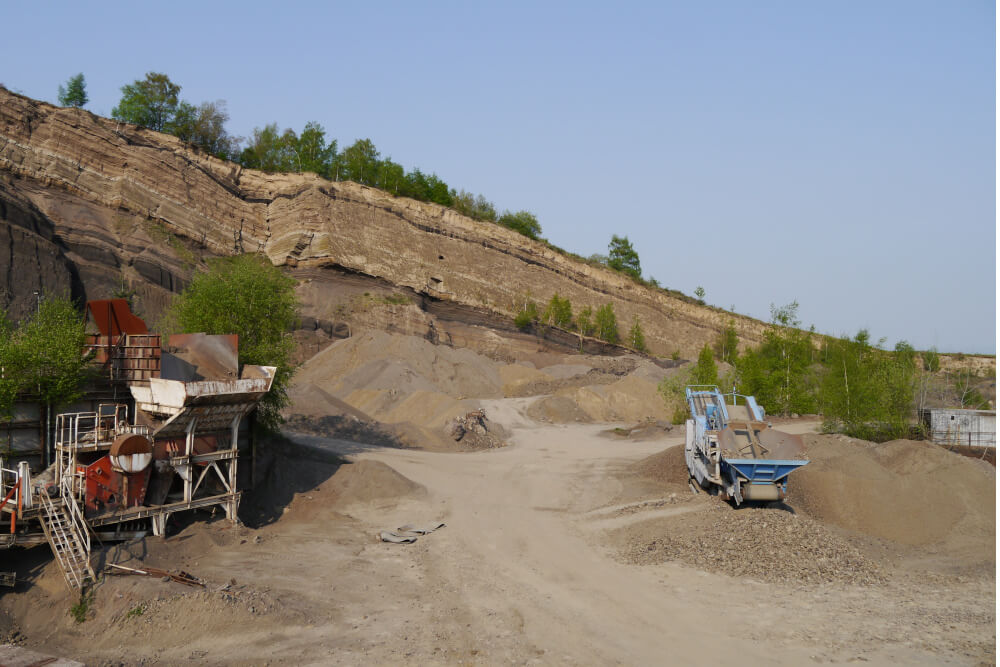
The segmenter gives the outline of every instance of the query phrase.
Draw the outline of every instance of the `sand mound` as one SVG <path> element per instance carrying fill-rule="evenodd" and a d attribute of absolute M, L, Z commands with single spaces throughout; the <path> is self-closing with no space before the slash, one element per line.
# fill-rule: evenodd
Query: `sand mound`
<path fill-rule="evenodd" d="M 548 396 L 533 402 L 527 409 L 528 416 L 537 421 L 557 423 L 568 423 L 577 422 L 590 423 L 592 419 L 572 398 L 565 396 Z"/>
<path fill-rule="evenodd" d="M 296 384 L 311 383 L 342 399 L 353 391 L 361 389 L 395 390 L 399 395 L 418 390 L 439 392 L 455 398 L 478 397 L 502 397 L 502 384 L 500 375 L 492 361 L 469 350 L 432 344 L 421 338 L 370 330 L 332 344 L 306 362 L 296 377 Z"/>
<path fill-rule="evenodd" d="M 995 539 L 995 474 L 978 462 L 951 453 L 931 443 L 904 440 L 878 444 L 838 436 L 813 435 L 804 437 L 811 463 L 790 475 L 789 503 L 815 518 L 861 533 L 909 545 L 939 544 L 944 547 L 963 548 L 992 545 Z"/>
<path fill-rule="evenodd" d="M 291 404 L 295 406 L 296 414 L 320 416 L 335 416 L 352 418 L 363 421 L 371 421 L 371 417 L 367 414 L 312 383 L 297 383 L 290 388 L 288 393 Z"/>
<path fill-rule="evenodd" d="M 381 462 L 369 460 L 361 460 L 354 463 L 341 466 L 329 481 L 323 484 L 319 491 L 321 495 L 334 494 L 338 503 L 369 502 L 400 498 L 406 496 L 426 494 L 426 488 L 402 475 L 389 466 Z"/>
<path fill-rule="evenodd" d="M 543 411 L 550 421 L 560 423 L 575 421 L 618 422 L 634 422 L 646 420 L 670 420 L 664 402 L 656 390 L 656 384 L 641 377 L 631 375 L 609 384 L 559 390 L 554 397 L 543 399 L 538 411 Z M 556 398 L 563 400 L 555 402 Z"/>
<path fill-rule="evenodd" d="M 522 396 L 521 390 L 526 386 L 551 382 L 553 377 L 532 367 L 520 364 L 510 364 L 498 368 L 503 387 L 504 397 Z"/>
<path fill-rule="evenodd" d="M 501 397 L 502 378 L 492 361 L 471 351 L 432 344 L 421 338 L 367 330 L 351 338 L 333 343 L 305 363 L 289 392 L 293 406 L 288 412 L 307 419 L 341 416 L 367 422 L 379 422 L 378 430 L 390 435 L 399 445 L 442 450 L 453 450 L 461 448 L 443 434 L 445 428 L 453 419 L 480 407 L 471 397 Z"/>
<path fill-rule="evenodd" d="M 620 558 L 628 563 L 647 564 L 673 561 L 696 568 L 733 576 L 745 576 L 768 582 L 877 584 L 885 582 L 881 568 L 847 541 L 816 521 L 781 509 L 748 507 L 737 510 L 719 500 L 704 511 L 691 512 L 620 529 L 615 536 L 622 545 Z"/>

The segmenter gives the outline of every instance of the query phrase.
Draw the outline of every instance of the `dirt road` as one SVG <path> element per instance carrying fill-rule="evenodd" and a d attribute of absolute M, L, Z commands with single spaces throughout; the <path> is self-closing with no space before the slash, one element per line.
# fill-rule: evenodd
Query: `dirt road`
<path fill-rule="evenodd" d="M 150 565 L 184 569 L 208 580 L 208 592 L 192 593 L 154 579 L 113 578 L 98 588 L 94 617 L 78 626 L 63 618 L 58 573 L 49 570 L 14 606 L 29 644 L 98 664 L 382 664 L 404 658 L 416 664 L 718 664 L 738 659 L 741 663 L 790 665 L 866 661 L 870 664 L 987 664 L 995 653 L 992 583 L 985 580 L 898 581 L 879 587 L 772 584 L 711 574 L 692 564 L 663 563 L 640 566 L 624 562 L 610 534 L 675 514 L 707 511 L 715 501 L 639 484 L 626 473 L 634 462 L 681 442 L 681 435 L 636 442 L 601 436 L 607 425 L 539 425 L 525 417 L 528 399 L 500 399 L 484 403 L 488 414 L 511 431 L 509 447 L 473 453 L 444 453 L 360 447 L 355 443 L 295 435 L 307 447 L 348 454 L 354 474 L 345 487 L 341 472 L 298 495 L 278 520 L 259 529 L 231 528 L 225 522 L 195 523 L 163 542 L 150 539 L 114 554 L 118 561 L 130 551 Z M 408 546 L 376 541 L 377 531 L 440 521 L 448 525 Z M 321 465 L 303 461 L 301 471 Z"/>
<path fill-rule="evenodd" d="M 410 585 L 373 600 L 381 621 L 398 628 L 387 636 L 407 632 L 406 646 L 422 661 L 433 659 L 438 648 L 444 661 L 599 664 L 718 663 L 737 655 L 751 663 L 794 664 L 862 659 L 875 662 L 940 663 L 941 654 L 919 648 L 921 635 L 899 635 L 900 624 L 915 622 L 910 618 L 893 619 L 891 610 L 912 592 L 884 590 L 876 601 L 862 588 L 799 588 L 794 581 L 782 587 L 732 579 L 669 563 L 641 568 L 620 562 L 605 533 L 629 523 L 705 508 L 706 497 L 658 506 L 656 496 L 637 496 L 620 473 L 632 462 L 682 442 L 682 435 L 646 442 L 614 442 L 598 435 L 605 425 L 541 426 L 525 418 L 527 398 L 486 402 L 487 414 L 513 431 L 509 448 L 473 454 L 440 454 L 380 449 L 361 456 L 383 462 L 431 491 L 425 498 L 409 499 L 392 508 L 356 504 L 349 513 L 365 526 L 389 528 L 408 522 L 444 521 L 448 526 L 409 547 L 375 545 L 364 550 L 414 572 Z M 390 641 L 365 656 L 386 659 L 402 648 Z M 785 428 L 803 433 L 817 426 L 808 422 Z M 918 616 L 933 612 L 925 607 L 911 611 Z"/>

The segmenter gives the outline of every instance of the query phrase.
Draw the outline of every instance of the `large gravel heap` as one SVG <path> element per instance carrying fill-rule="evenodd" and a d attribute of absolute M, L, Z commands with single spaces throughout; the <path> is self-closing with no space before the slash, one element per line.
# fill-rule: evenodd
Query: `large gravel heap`
<path fill-rule="evenodd" d="M 807 517 L 781 509 L 747 507 L 736 510 L 722 501 L 713 501 L 706 511 L 686 513 L 658 523 L 655 534 L 627 541 L 620 555 L 627 563 L 650 564 L 673 561 L 700 569 L 735 576 L 744 576 L 769 582 L 836 583 L 871 585 L 884 583 L 885 579 L 880 567 L 843 539 L 821 524 Z"/>

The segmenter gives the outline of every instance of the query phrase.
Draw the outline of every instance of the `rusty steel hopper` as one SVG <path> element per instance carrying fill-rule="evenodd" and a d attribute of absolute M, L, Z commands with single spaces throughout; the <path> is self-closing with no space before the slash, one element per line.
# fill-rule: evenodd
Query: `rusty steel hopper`
<path fill-rule="evenodd" d="M 177 436 L 182 436 L 193 430 L 192 423 L 196 420 L 198 431 L 206 432 L 226 430 L 235 419 L 241 418 L 251 411 L 270 389 L 274 379 L 276 367 L 262 366 L 244 366 L 241 379 L 187 381 L 150 378 L 148 386 L 132 384 L 130 389 L 135 400 L 137 409 L 166 421 L 154 427 L 151 435 L 155 438 Z"/>

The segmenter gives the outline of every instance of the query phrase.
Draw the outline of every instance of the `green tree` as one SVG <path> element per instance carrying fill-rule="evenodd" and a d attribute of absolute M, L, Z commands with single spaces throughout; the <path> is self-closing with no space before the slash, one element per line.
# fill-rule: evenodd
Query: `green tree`
<path fill-rule="evenodd" d="M 173 83 L 165 73 L 148 72 L 144 80 L 138 80 L 121 88 L 122 96 L 118 105 L 112 109 L 112 117 L 118 120 L 143 126 L 156 131 L 164 131 L 174 119 L 179 105 L 178 95 L 181 89 L 179 85 Z"/>
<path fill-rule="evenodd" d="M 363 184 L 374 186 L 378 173 L 378 168 L 380 160 L 380 154 L 371 140 L 366 138 L 358 140 L 353 144 L 344 150 L 340 157 L 340 163 L 341 169 L 340 180 L 350 180 Z"/>
<path fill-rule="evenodd" d="M 577 314 L 577 329 L 581 337 L 581 347 L 582 345 L 582 336 L 594 336 L 596 329 L 593 319 L 593 311 L 590 306 L 586 306 Z"/>
<path fill-rule="evenodd" d="M 862 330 L 852 338 L 843 337 L 830 343 L 820 388 L 825 430 L 844 432 L 852 436 L 872 440 L 881 440 L 903 437 L 908 433 L 914 397 L 915 352 L 905 341 L 898 344 L 892 353 L 872 344 L 868 330 Z"/>
<path fill-rule="evenodd" d="M 171 318 L 183 332 L 204 332 L 210 334 L 237 334 L 239 338 L 239 363 L 244 364 L 276 366 L 278 370 L 270 393 L 262 401 L 258 409 L 259 423 L 273 430 L 281 421 L 280 411 L 288 402 L 287 387 L 294 370 L 291 360 L 294 344 L 290 331 L 296 323 L 298 303 L 294 290 L 295 280 L 285 275 L 265 258 L 254 255 L 238 255 L 210 260 L 208 271 L 195 275 L 189 286 L 175 298 L 171 308 Z"/>
<path fill-rule="evenodd" d="M 706 293 L 705 289 L 701 286 L 699 286 L 694 290 L 694 294 L 700 303 L 704 306 L 704 300 Z"/>
<path fill-rule="evenodd" d="M 428 201 L 449 207 L 454 205 L 454 198 L 446 183 L 435 174 L 425 175 L 420 169 L 416 168 L 406 174 L 400 187 L 399 195 L 423 201 Z"/>
<path fill-rule="evenodd" d="M 336 140 L 326 141 L 325 129 L 318 122 L 309 121 L 290 147 L 295 156 L 296 162 L 296 170 L 302 172 L 311 172 L 326 178 L 331 177 L 337 156 L 337 145 Z"/>
<path fill-rule="evenodd" d="M 542 320 L 551 326 L 555 326 L 567 329 L 573 326 L 572 306 L 568 298 L 561 298 L 556 292 L 550 300 L 542 316 Z"/>
<path fill-rule="evenodd" d="M 697 385 L 719 385 L 718 373 L 713 351 L 709 345 L 705 344 L 701 350 L 691 376 L 691 383 Z"/>
<path fill-rule="evenodd" d="M 936 373 L 940 368 L 940 356 L 935 346 L 921 353 L 921 356 L 924 370 L 931 373 Z"/>
<path fill-rule="evenodd" d="M 630 242 L 627 237 L 619 237 L 613 234 L 609 247 L 608 260 L 607 265 L 614 270 L 622 272 L 637 279 L 641 279 L 641 269 L 639 255 Z"/>
<path fill-rule="evenodd" d="M 515 326 L 522 331 L 527 330 L 532 325 L 538 322 L 540 318 L 537 306 L 534 301 L 527 300 L 522 308 L 515 317 Z"/>
<path fill-rule="evenodd" d="M 765 332 L 763 344 L 755 348 L 748 348 L 743 354 L 734 360 L 738 373 L 738 382 L 741 393 L 752 394 L 770 412 L 778 414 L 803 413 L 814 413 L 817 409 L 817 388 L 815 384 L 815 374 L 810 372 L 815 351 L 810 334 L 798 328 L 800 323 L 797 318 L 798 302 L 794 302 L 782 307 L 771 306 L 772 322 Z"/>
<path fill-rule="evenodd" d="M 671 415 L 671 423 L 676 425 L 683 424 L 690 414 L 686 400 L 685 390 L 688 384 L 693 384 L 694 368 L 685 369 L 678 369 L 674 373 L 663 378 L 657 386 L 657 390 L 663 399 L 667 409 Z"/>
<path fill-rule="evenodd" d="M 205 102 L 197 107 L 186 102 L 179 103 L 173 117 L 164 129 L 182 140 L 190 143 L 221 159 L 236 159 L 239 147 L 239 140 L 229 135 L 225 127 L 229 119 L 224 99 L 214 102 Z"/>
<path fill-rule="evenodd" d="M 64 86 L 60 85 L 58 91 L 58 97 L 60 105 L 68 107 L 83 107 L 89 100 L 86 90 L 86 85 L 83 73 L 79 73 L 69 78 Z"/>
<path fill-rule="evenodd" d="M 241 152 L 239 161 L 244 167 L 262 170 L 268 172 L 286 172 L 295 170 L 297 160 L 294 149 L 289 143 L 297 140 L 293 131 L 289 129 L 283 133 L 279 131 L 277 123 L 271 123 L 262 128 L 255 128 L 246 148 Z"/>
<path fill-rule="evenodd" d="M 449 207 L 453 205 L 453 198 L 447 184 L 436 175 L 432 173 L 431 175 L 426 177 L 427 187 L 427 200 L 441 205 Z"/>
<path fill-rule="evenodd" d="M 21 393 L 32 393 L 48 405 L 58 407 L 68 404 L 83 395 L 83 388 L 88 376 L 88 363 L 91 358 L 83 353 L 86 340 L 85 320 L 67 297 L 47 297 L 40 302 L 38 310 L 14 329 L 5 316 L 1 317 L 0 330 L 3 340 L 0 344 L 0 366 L 3 370 L 3 380 L 0 384 L 0 410 L 8 413 L 14 397 Z"/>
<path fill-rule="evenodd" d="M 976 385 L 980 378 L 974 370 L 967 368 L 961 368 L 948 374 L 954 388 L 958 403 L 960 408 L 986 410 L 990 409 L 989 401 L 981 394 Z"/>
<path fill-rule="evenodd" d="M 462 190 L 456 193 L 452 192 L 453 208 L 459 213 L 477 220 L 481 220 L 493 222 L 497 222 L 497 215 L 495 206 L 482 195 L 474 195 L 464 190 Z"/>
<path fill-rule="evenodd" d="M 603 306 L 599 307 L 595 313 L 594 322 L 597 337 L 609 343 L 617 344 L 620 340 L 616 317 L 612 303 L 608 303 Z"/>
<path fill-rule="evenodd" d="M 515 213 L 509 211 L 505 211 L 498 219 L 499 224 L 503 225 L 528 237 L 537 240 L 541 233 L 541 227 L 536 218 L 533 214 L 527 211 L 519 211 Z"/>
<path fill-rule="evenodd" d="M 398 194 L 401 185 L 405 185 L 405 173 L 403 168 L 400 164 L 396 163 L 390 158 L 382 159 L 378 164 L 375 185 L 382 189 L 393 193 Z"/>
<path fill-rule="evenodd" d="M 15 329 L 5 309 L 0 308 L 0 420 L 11 417 L 15 398 L 20 392 L 24 384 L 24 369 L 23 358 L 18 347 L 15 343 L 13 336 Z"/>
<path fill-rule="evenodd" d="M 647 351 L 644 335 L 639 320 L 638 315 L 635 315 L 633 323 L 628 335 L 628 346 L 635 350 L 643 353 Z"/>
<path fill-rule="evenodd" d="M 729 320 L 724 328 L 720 331 L 713 344 L 713 349 L 717 359 L 729 363 L 734 363 L 738 353 L 737 350 L 739 341 L 734 320 Z"/>

